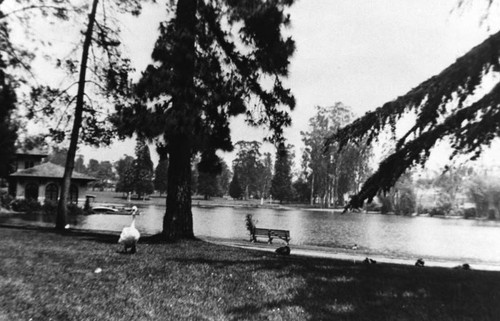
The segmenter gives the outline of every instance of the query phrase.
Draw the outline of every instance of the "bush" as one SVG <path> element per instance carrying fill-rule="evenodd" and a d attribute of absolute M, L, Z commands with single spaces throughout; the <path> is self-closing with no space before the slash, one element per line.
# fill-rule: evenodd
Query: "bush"
<path fill-rule="evenodd" d="M 440 206 L 442 207 L 436 207 L 431 210 L 429 214 L 431 215 L 429 216 L 445 216 L 448 212 L 445 207 Z"/>
<path fill-rule="evenodd" d="M 73 216 L 77 216 L 84 215 L 84 210 L 76 205 L 77 204 L 68 204 L 67 208 L 68 210 L 68 215 Z"/>
<path fill-rule="evenodd" d="M 417 212 L 417 214 L 429 214 L 431 211 L 426 207 L 422 205 L 418 205 Z"/>
<path fill-rule="evenodd" d="M 25 212 L 30 213 L 38 211 L 42 209 L 42 205 L 36 200 L 32 199 L 17 199 L 12 202 L 11 208 L 15 211 L 20 212 Z"/>
<path fill-rule="evenodd" d="M 47 214 L 54 214 L 55 216 L 57 209 L 57 205 L 58 207 L 57 201 L 49 200 L 45 200 L 43 206 L 42 205 L 42 210 Z"/>
<path fill-rule="evenodd" d="M 381 205 L 373 201 L 370 203 L 366 203 L 365 208 L 366 211 L 375 212 L 381 212 Z"/>
<path fill-rule="evenodd" d="M 14 198 L 7 193 L 2 191 L 1 193 L 0 191 L 0 206 L 7 209 L 11 209 L 11 203 L 13 202 Z"/>
<path fill-rule="evenodd" d="M 477 216 L 477 213 L 476 208 L 467 208 L 463 210 L 463 214 L 464 218 L 473 218 Z"/>
<path fill-rule="evenodd" d="M 494 208 L 490 208 L 489 210 L 488 208 L 488 214 L 487 218 L 491 220 L 495 220 L 497 217 L 498 209 Z"/>

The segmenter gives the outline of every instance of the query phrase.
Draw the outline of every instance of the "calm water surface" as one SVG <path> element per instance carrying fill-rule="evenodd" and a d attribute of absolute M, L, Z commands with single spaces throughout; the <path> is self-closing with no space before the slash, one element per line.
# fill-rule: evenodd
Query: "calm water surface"
<path fill-rule="evenodd" d="M 361 214 L 353 213 L 343 215 L 339 212 L 306 210 L 278 210 L 258 208 L 253 209 L 245 208 L 217 207 L 211 208 L 193 207 L 193 226 L 195 235 L 231 239 L 248 239 L 248 233 L 245 226 L 245 215 L 251 213 L 258 227 L 278 228 L 290 230 L 292 244 L 347 248 L 357 243 L 360 251 L 398 257 L 408 258 L 423 257 L 500 264 L 500 222 L 453 219 L 444 219 L 425 217 L 404 217 L 392 215 Z M 89 215 L 80 224 L 81 228 L 113 230 L 119 231 L 130 223 L 130 217 L 103 215 Z M 161 231 L 165 206 L 149 206 L 140 209 L 143 214 L 137 218 L 137 227 L 142 231 L 149 233 L 156 233 Z"/>
<path fill-rule="evenodd" d="M 248 240 L 248 233 L 245 226 L 245 215 L 251 213 L 258 227 L 290 229 L 291 245 L 310 245 L 350 249 L 356 243 L 359 252 L 384 255 L 389 257 L 408 258 L 422 257 L 443 260 L 500 265 L 500 222 L 456 219 L 445 219 L 425 217 L 405 217 L 390 215 L 364 214 L 351 213 L 343 215 L 339 212 L 307 210 L 278 210 L 258 208 L 204 207 L 193 207 L 194 235 L 221 238 Z M 87 229 L 119 231 L 131 223 L 131 217 L 123 215 L 89 215 L 81 218 L 75 227 Z M 162 220 L 165 210 L 164 206 L 151 205 L 140 207 L 141 215 L 137 217 L 136 225 L 141 232 L 151 234 L 160 232 L 162 228 Z M 276 244 L 283 244 L 280 240 Z"/>

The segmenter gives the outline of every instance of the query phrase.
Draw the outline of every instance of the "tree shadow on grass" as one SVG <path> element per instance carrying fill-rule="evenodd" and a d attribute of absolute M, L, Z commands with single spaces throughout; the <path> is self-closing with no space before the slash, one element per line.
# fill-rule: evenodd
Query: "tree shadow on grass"
<path fill-rule="evenodd" d="M 491 320 L 497 320 L 500 315 L 499 295 L 500 285 L 500 273 L 492 272 L 453 270 L 441 268 L 422 268 L 387 264 L 365 265 L 361 262 L 343 261 L 292 256 L 288 257 L 245 250 L 249 255 L 243 259 L 224 259 L 220 260 L 208 257 L 190 258 L 174 258 L 170 260 L 190 266 L 203 265 L 219 269 L 224 273 L 240 273 L 239 284 L 227 285 L 221 284 L 227 294 L 225 309 L 228 320 L 264 320 L 271 319 L 294 320 Z M 255 288 L 247 292 L 245 287 L 251 286 Z M 247 279 L 240 276 L 247 275 Z"/>
<path fill-rule="evenodd" d="M 301 262 L 286 270 L 283 277 L 290 279 L 300 279 L 304 281 L 302 285 L 292 289 L 286 299 L 276 300 L 270 299 L 255 303 L 249 303 L 229 309 L 228 313 L 233 316 L 233 320 L 238 320 L 249 314 L 267 314 L 277 310 L 303 313 L 306 318 L 312 320 L 471 320 L 477 319 L 486 320 L 497 320 L 500 315 L 499 298 L 495 291 L 500 289 L 500 275 L 496 273 L 485 273 L 472 274 L 465 271 L 452 271 L 445 269 L 423 269 L 410 266 L 401 268 L 400 266 L 380 264 L 376 266 L 367 266 L 360 264 L 347 264 L 343 262 L 329 261 L 325 262 L 313 260 L 313 263 Z"/>

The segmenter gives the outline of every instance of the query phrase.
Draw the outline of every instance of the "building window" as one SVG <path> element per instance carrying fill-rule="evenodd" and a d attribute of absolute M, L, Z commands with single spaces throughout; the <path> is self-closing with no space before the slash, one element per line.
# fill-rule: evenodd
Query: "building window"
<path fill-rule="evenodd" d="M 51 183 L 47 185 L 45 193 L 45 199 L 48 200 L 57 202 L 58 198 L 58 187 L 55 183 Z"/>
<path fill-rule="evenodd" d="M 31 199 L 36 200 L 38 199 L 38 195 L 39 189 L 38 185 L 34 183 L 30 183 L 26 185 L 25 192 L 25 199 Z"/>
<path fill-rule="evenodd" d="M 75 184 L 71 184 L 70 187 L 70 203 L 78 204 L 78 188 Z"/>

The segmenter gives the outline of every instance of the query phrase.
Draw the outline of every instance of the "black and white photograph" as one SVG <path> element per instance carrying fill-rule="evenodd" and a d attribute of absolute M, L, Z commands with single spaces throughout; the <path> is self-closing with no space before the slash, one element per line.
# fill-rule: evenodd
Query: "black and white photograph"
<path fill-rule="evenodd" d="M 307 321 L 329 320 L 500 320 L 500 0 L 0 0 L 0 321 L 212 320 L 216 321 L 263 320 Z"/>

